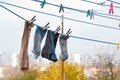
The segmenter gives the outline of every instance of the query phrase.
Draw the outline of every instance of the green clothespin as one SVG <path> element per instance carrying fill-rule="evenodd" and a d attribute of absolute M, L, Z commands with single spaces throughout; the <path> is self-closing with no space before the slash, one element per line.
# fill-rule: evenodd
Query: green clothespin
<path fill-rule="evenodd" d="M 46 0 L 43 0 L 41 4 L 40 3 L 41 8 L 43 8 L 46 2 Z"/>
<path fill-rule="evenodd" d="M 87 17 L 90 16 L 90 12 L 91 13 L 89 9 L 87 12 Z"/>

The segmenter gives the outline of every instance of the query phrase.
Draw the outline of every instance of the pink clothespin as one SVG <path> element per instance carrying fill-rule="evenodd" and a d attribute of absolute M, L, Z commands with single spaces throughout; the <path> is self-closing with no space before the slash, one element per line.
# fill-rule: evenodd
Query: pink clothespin
<path fill-rule="evenodd" d="M 113 3 L 110 3 L 109 15 L 110 14 L 112 14 L 110 13 L 114 14 Z"/>

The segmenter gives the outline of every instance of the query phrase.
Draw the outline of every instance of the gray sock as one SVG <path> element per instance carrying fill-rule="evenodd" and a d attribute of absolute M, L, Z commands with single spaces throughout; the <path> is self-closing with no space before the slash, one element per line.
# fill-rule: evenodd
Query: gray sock
<path fill-rule="evenodd" d="M 62 61 L 66 61 L 64 60 L 68 59 L 68 55 L 67 46 L 67 42 L 68 36 L 67 38 L 63 38 L 65 37 L 62 33 L 59 40 L 60 44 L 61 51 L 60 60 Z"/>

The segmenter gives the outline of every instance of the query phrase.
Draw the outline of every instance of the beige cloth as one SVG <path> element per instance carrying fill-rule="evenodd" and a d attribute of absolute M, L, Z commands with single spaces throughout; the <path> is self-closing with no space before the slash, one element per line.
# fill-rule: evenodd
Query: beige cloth
<path fill-rule="evenodd" d="M 29 23 L 26 19 L 24 26 L 24 30 L 21 43 L 21 48 L 19 56 L 19 63 L 20 69 L 24 71 L 25 70 L 29 69 L 29 64 L 28 51 L 28 46 L 29 40 L 31 29 L 34 25 L 33 23 L 29 25 Z"/>

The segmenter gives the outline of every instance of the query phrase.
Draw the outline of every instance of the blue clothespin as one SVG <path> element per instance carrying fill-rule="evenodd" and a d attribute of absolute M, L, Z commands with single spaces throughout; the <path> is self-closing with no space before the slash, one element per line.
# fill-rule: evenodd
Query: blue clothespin
<path fill-rule="evenodd" d="M 89 9 L 87 12 L 87 17 L 90 16 L 91 12 Z"/>
<path fill-rule="evenodd" d="M 46 0 L 43 0 L 41 4 L 40 5 L 42 9 L 46 3 Z"/>
<path fill-rule="evenodd" d="M 64 11 L 64 9 L 62 3 L 60 6 L 59 13 L 62 11 L 63 13 Z"/>

